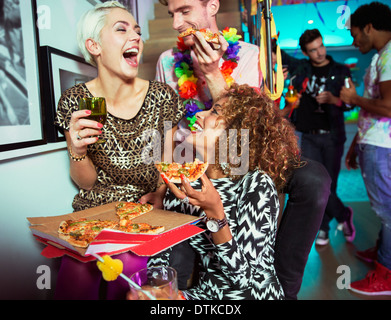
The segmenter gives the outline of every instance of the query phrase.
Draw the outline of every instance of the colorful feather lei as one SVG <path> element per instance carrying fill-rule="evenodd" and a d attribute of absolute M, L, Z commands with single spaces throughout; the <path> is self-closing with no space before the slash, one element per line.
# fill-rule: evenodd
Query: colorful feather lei
<path fill-rule="evenodd" d="M 212 100 L 204 104 L 193 98 L 198 94 L 197 84 L 198 78 L 194 75 L 193 64 L 191 56 L 190 48 L 184 44 L 183 38 L 178 38 L 177 47 L 174 51 L 175 69 L 175 74 L 178 79 L 178 93 L 181 98 L 185 99 L 186 117 L 189 122 L 189 126 L 192 131 L 196 130 L 192 127 L 197 120 L 195 114 L 201 111 L 209 109 L 212 105 Z M 238 64 L 239 59 L 238 54 L 241 47 L 238 40 L 241 38 L 236 29 L 227 27 L 222 32 L 223 35 L 229 46 L 223 56 L 224 61 L 220 69 L 229 87 L 235 82 L 231 75 Z"/>

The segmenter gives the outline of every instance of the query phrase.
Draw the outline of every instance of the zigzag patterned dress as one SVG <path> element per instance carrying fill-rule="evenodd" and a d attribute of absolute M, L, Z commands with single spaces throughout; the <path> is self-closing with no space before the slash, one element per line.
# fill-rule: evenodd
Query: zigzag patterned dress
<path fill-rule="evenodd" d="M 141 196 L 155 190 L 159 174 L 154 165 L 155 160 L 160 162 L 163 133 L 166 128 L 164 122 L 171 122 L 169 129 L 177 124 L 186 111 L 174 90 L 166 84 L 150 80 L 148 90 L 142 106 L 137 115 L 130 119 L 122 119 L 108 113 L 107 119 L 102 131 L 103 137 L 107 143 L 88 145 L 88 156 L 96 167 L 98 178 L 92 190 L 81 189 L 72 202 L 75 211 L 82 210 L 108 203 L 118 201 L 138 201 Z M 78 109 L 78 102 L 81 97 L 93 97 L 84 83 L 73 86 L 64 92 L 59 100 L 55 123 L 61 130 L 69 130 L 69 123 L 72 113 Z"/>
<path fill-rule="evenodd" d="M 185 297 L 190 300 L 217 300 L 284 299 L 284 294 L 274 268 L 274 247 L 277 228 L 277 219 L 279 208 L 279 201 L 274 184 L 270 177 L 261 171 L 256 170 L 246 174 L 242 179 L 236 182 L 226 178 L 211 180 L 220 195 L 233 238 L 229 242 L 218 245 L 214 245 L 209 230 L 190 239 L 189 243 L 200 256 L 200 280 L 196 286 L 184 292 Z M 165 209 L 198 216 L 205 215 L 201 208 L 181 203 L 172 193 L 168 191 L 164 203 Z M 169 265 L 170 248 L 159 255 L 150 258 L 148 265 Z M 190 185 L 195 189 L 201 190 L 200 179 Z"/>

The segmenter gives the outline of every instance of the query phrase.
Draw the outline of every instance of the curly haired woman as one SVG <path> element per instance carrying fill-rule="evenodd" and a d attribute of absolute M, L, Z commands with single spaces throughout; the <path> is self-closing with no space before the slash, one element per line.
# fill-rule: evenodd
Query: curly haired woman
<path fill-rule="evenodd" d="M 164 203 L 165 209 L 203 217 L 207 231 L 190 239 L 189 243 L 199 256 L 199 281 L 195 286 L 182 292 L 184 297 L 189 300 L 254 299 L 284 299 L 284 294 L 274 267 L 274 248 L 279 208 L 278 190 L 283 188 L 293 168 L 300 163 L 299 151 L 292 126 L 274 111 L 273 101 L 246 85 L 238 85 L 234 84 L 225 96 L 215 103 L 212 109 L 197 113 L 196 132 L 185 140 L 194 146 L 198 155 L 210 163 L 206 173 L 198 181 L 190 183 L 183 175 L 180 189 L 163 176 L 170 190 L 167 194 Z M 149 265 L 169 265 L 171 248 L 161 254 L 150 259 Z"/>

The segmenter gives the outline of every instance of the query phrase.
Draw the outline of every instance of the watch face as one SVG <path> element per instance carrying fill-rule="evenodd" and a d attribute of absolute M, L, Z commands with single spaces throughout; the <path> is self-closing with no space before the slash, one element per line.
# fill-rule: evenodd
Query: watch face
<path fill-rule="evenodd" d="M 208 220 L 206 223 L 207 228 L 212 232 L 216 232 L 220 229 L 219 226 L 218 222 L 214 220 Z"/>

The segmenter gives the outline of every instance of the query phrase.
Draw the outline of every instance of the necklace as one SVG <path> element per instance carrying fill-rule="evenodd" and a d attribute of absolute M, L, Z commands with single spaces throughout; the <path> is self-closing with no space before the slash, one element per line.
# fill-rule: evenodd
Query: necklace
<path fill-rule="evenodd" d="M 195 131 L 194 125 L 197 120 L 195 115 L 199 112 L 208 109 L 212 106 L 212 100 L 204 103 L 193 98 L 198 94 L 197 83 L 198 79 L 194 74 L 193 65 L 190 48 L 184 44 L 183 38 L 178 38 L 177 46 L 174 50 L 175 70 L 175 74 L 178 79 L 178 85 L 179 89 L 178 93 L 181 98 L 185 99 L 184 104 L 187 112 L 185 116 L 189 123 L 190 130 Z M 235 82 L 231 75 L 235 68 L 237 67 L 239 58 L 238 55 L 240 47 L 238 40 L 242 37 L 237 34 L 237 30 L 234 28 L 227 28 L 222 31 L 222 33 L 229 46 L 223 56 L 224 61 L 220 69 L 226 82 L 229 87 Z"/>

